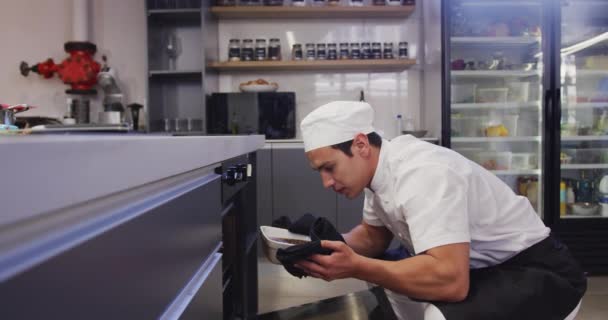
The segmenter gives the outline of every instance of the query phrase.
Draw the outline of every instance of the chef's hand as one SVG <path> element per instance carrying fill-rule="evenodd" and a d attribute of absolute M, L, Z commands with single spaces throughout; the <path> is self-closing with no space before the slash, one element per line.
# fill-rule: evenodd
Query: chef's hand
<path fill-rule="evenodd" d="M 340 241 L 333 241 L 321 240 L 321 247 L 333 250 L 332 255 L 324 255 L 316 254 L 311 256 L 306 260 L 299 261 L 294 265 L 313 277 L 323 279 L 327 281 L 331 281 L 336 279 L 351 278 L 355 276 L 358 264 L 361 257 L 357 254 L 346 244 Z"/>

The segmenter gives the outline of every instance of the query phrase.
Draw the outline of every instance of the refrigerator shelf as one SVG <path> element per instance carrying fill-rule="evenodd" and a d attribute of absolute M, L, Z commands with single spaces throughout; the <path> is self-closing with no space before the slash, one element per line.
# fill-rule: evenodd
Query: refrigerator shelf
<path fill-rule="evenodd" d="M 564 219 L 595 219 L 599 218 L 608 219 L 608 217 L 606 216 L 599 215 L 595 214 L 597 215 L 568 215 L 562 216 L 559 218 Z"/>
<path fill-rule="evenodd" d="M 538 170 L 491 170 L 491 172 L 498 176 L 511 176 L 530 175 L 539 175 L 541 174 L 541 170 L 536 169 Z"/>
<path fill-rule="evenodd" d="M 541 142 L 541 136 L 522 136 L 520 137 L 455 137 L 451 139 L 452 142 L 457 143 L 463 143 L 492 142 L 501 142 L 505 143 L 514 142 Z"/>
<path fill-rule="evenodd" d="M 608 169 L 608 164 L 562 164 L 561 167 L 562 170 L 578 170 L 597 169 Z"/>
<path fill-rule="evenodd" d="M 483 45 L 529 45 L 541 42 L 541 37 L 519 36 L 521 37 L 513 36 L 507 36 L 505 37 L 452 37 L 450 42 L 454 45 L 474 45 L 478 44 Z"/>
<path fill-rule="evenodd" d="M 583 69 L 580 69 L 576 70 L 576 75 L 579 76 L 608 76 L 608 70 L 604 70 L 600 69 L 598 70 Z"/>
<path fill-rule="evenodd" d="M 606 102 L 587 102 L 583 103 L 567 104 L 563 104 L 562 110 L 563 109 L 587 109 L 600 108 L 604 108 L 608 107 L 608 101 Z"/>
<path fill-rule="evenodd" d="M 600 136 L 569 136 L 563 137 L 560 139 L 564 142 L 579 141 L 608 141 L 608 136 L 604 135 Z"/>
<path fill-rule="evenodd" d="M 504 2 L 498 1 L 480 1 L 464 1 L 460 3 L 464 7 L 513 7 L 517 8 L 524 7 L 540 7 L 541 2 L 535 1 L 523 1 L 519 2 L 509 1 Z"/>
<path fill-rule="evenodd" d="M 514 109 L 512 110 L 529 109 L 536 109 L 540 110 L 540 102 L 536 101 L 537 102 L 515 103 L 452 103 L 450 107 L 454 110 L 480 109 L 497 110 L 507 110 Z"/>
<path fill-rule="evenodd" d="M 510 77 L 521 78 L 537 76 L 541 75 L 540 71 L 536 70 L 525 71 L 511 70 L 456 70 L 451 72 L 452 77 L 483 78 L 501 78 Z"/>

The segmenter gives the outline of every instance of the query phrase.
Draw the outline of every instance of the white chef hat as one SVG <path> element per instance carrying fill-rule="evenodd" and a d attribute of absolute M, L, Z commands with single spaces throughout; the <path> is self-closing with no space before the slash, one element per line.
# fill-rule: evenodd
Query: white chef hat
<path fill-rule="evenodd" d="M 316 108 L 302 120 L 300 126 L 304 142 L 305 152 L 319 148 L 336 144 L 351 140 L 359 133 L 367 134 L 375 131 L 372 125 L 374 118 L 374 112 L 371 106 L 367 102 L 347 101 L 334 101 Z"/>

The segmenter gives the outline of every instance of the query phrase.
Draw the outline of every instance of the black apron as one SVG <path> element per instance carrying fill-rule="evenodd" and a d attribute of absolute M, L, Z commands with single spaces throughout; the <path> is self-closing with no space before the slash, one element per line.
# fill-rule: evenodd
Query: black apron
<path fill-rule="evenodd" d="M 587 285 L 586 277 L 579 265 L 574 259 L 565 245 L 552 235 L 520 253 L 502 264 L 490 267 L 470 270 L 470 286 L 468 296 L 461 302 L 451 303 L 430 301 L 439 308 L 447 320 L 554 320 L 562 320 L 572 312 L 579 302 L 586 291 Z"/>

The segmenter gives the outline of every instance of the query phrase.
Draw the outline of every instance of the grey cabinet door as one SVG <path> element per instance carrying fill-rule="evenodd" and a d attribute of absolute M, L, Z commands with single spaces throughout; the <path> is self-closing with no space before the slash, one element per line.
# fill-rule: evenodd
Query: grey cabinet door
<path fill-rule="evenodd" d="M 257 218 L 259 225 L 271 225 L 273 218 L 272 211 L 273 213 L 272 192 L 272 161 L 271 157 L 272 151 L 271 149 L 262 149 L 257 152 L 256 180 L 257 198 Z"/>
<path fill-rule="evenodd" d="M 201 185 L 190 191 L 182 191 L 183 185 L 136 200 L 139 205 L 119 206 L 103 218 L 110 221 L 112 217 L 128 217 L 131 211 L 146 210 L 142 214 L 117 226 L 22 273 L 0 283 L 0 319 L 151 319 L 158 318 L 196 272 L 221 241 L 221 207 L 220 176 L 210 175 L 197 181 Z M 106 207 L 114 208 L 110 197 Z M 222 295 L 219 286 L 216 295 Z"/>
<path fill-rule="evenodd" d="M 336 221 L 336 213 L 337 201 L 336 194 L 332 191 L 323 187 L 319 173 L 311 169 L 302 147 L 296 148 L 273 148 L 272 153 L 272 178 L 273 200 L 273 220 L 284 215 L 293 220 L 298 219 L 303 213 L 310 212 L 317 216 L 325 217 L 335 225 Z"/>
<path fill-rule="evenodd" d="M 353 199 L 349 199 L 341 195 L 337 195 L 337 222 L 336 227 L 340 233 L 345 233 L 349 231 L 354 227 L 361 223 L 362 219 L 363 205 L 365 196 L 362 192 L 357 198 Z"/>

